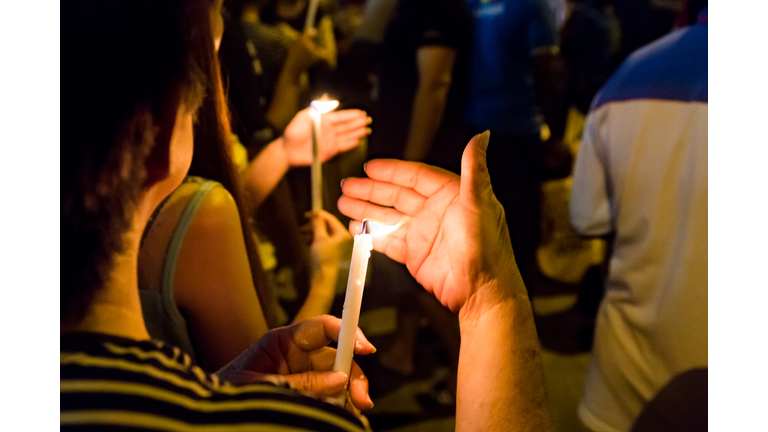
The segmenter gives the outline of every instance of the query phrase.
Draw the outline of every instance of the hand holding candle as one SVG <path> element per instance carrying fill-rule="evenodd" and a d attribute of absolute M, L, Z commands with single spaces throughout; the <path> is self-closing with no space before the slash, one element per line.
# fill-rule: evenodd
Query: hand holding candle
<path fill-rule="evenodd" d="M 286 382 L 295 388 L 326 397 L 334 397 L 341 389 L 349 388 L 352 405 L 361 410 L 370 409 L 373 405 L 368 394 L 368 381 L 360 367 L 353 362 L 351 371 L 346 372 L 347 379 L 331 370 L 336 351 L 326 345 L 338 339 L 341 320 L 328 314 L 313 317 L 292 325 L 271 330 L 235 359 L 216 373 L 220 379 L 235 385 L 246 385 L 265 380 L 281 383 Z M 359 346 L 357 351 L 358 355 L 367 355 L 377 351 L 360 330 L 356 329 Z"/>

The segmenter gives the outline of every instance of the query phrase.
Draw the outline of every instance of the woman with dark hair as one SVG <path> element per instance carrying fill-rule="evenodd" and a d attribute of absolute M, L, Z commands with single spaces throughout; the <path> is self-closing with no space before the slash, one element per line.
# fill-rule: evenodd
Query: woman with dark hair
<path fill-rule="evenodd" d="M 277 324 L 272 301 L 255 244 L 250 222 L 251 209 L 245 199 L 235 166 L 225 99 L 223 94 L 217 59 L 214 57 L 205 73 L 209 90 L 198 114 L 194 132 L 195 150 L 188 177 L 155 211 L 144 233 L 139 258 L 139 284 L 143 311 L 149 332 L 153 337 L 178 346 L 196 357 L 197 362 L 206 370 L 216 370 L 226 364 Z M 338 274 L 338 261 L 349 235 L 345 228 L 328 213 L 314 215 L 315 241 L 311 249 L 314 263 L 309 299 L 297 317 L 307 318 L 327 312 L 331 305 Z M 273 187 L 292 162 L 301 163 L 311 148 L 308 139 L 309 120 L 302 122 L 303 111 L 279 139 L 267 146 L 251 165 L 259 174 L 248 179 L 266 192 Z M 329 116 L 329 138 L 334 141 L 336 151 L 350 147 L 366 132 L 367 119 L 364 112 L 354 110 Z M 221 38 L 221 16 L 212 13 L 212 27 L 218 30 L 216 49 Z"/>
<path fill-rule="evenodd" d="M 69 0 L 62 3 L 62 85 L 68 108 L 62 114 L 62 138 L 61 209 L 60 425 L 62 430 L 149 430 L 238 429 L 258 430 L 302 427 L 314 430 L 337 428 L 362 431 L 365 425 L 351 413 L 273 382 L 278 381 L 317 395 L 334 396 L 348 388 L 351 399 L 358 410 L 372 407 L 362 372 L 354 363 L 350 375 L 323 371 L 314 360 L 332 361 L 335 351 L 325 345 L 339 333 L 340 320 L 326 315 L 271 332 L 217 374 L 207 374 L 180 348 L 149 338 L 140 304 L 137 272 L 141 235 L 154 209 L 174 190 L 186 175 L 192 159 L 194 119 L 203 99 L 210 93 L 210 72 L 214 55 L 210 25 L 211 4 L 209 0 Z M 359 332 L 360 355 L 375 350 Z"/>

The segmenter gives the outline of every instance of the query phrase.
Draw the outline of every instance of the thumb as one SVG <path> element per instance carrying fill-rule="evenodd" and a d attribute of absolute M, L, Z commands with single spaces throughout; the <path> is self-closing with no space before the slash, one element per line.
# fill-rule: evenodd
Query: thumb
<path fill-rule="evenodd" d="M 326 222 L 326 226 L 331 237 L 343 236 L 347 236 L 347 228 L 333 215 L 329 213 L 325 212 L 323 215 Z"/>
<path fill-rule="evenodd" d="M 473 137 L 465 148 L 462 158 L 461 169 L 460 202 L 465 205 L 479 209 L 486 203 L 491 202 L 493 196 L 486 158 L 490 135 L 490 130 L 486 131 Z"/>
<path fill-rule="evenodd" d="M 331 397 L 339 395 L 342 391 L 346 389 L 349 378 L 348 375 L 342 372 L 323 372 L 310 371 L 302 373 L 283 376 L 284 380 L 294 388 L 305 392 L 309 392 L 324 396 Z"/>

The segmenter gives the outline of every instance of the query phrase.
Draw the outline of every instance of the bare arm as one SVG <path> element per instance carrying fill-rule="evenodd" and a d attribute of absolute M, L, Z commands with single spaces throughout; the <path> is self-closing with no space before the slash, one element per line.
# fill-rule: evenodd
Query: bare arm
<path fill-rule="evenodd" d="M 427 157 L 443 118 L 448 94 L 451 84 L 452 72 L 456 57 L 456 49 L 442 46 L 424 46 L 417 51 L 417 63 L 419 78 L 419 83 L 414 98 L 408 138 L 404 155 L 405 160 L 422 161 Z"/>
<path fill-rule="evenodd" d="M 247 193 L 254 209 L 257 209 L 272 191 L 288 170 L 289 166 L 285 152 L 284 145 L 284 138 L 280 137 L 267 145 L 251 162 L 243 173 L 243 178 Z"/>
<path fill-rule="evenodd" d="M 491 281 L 488 286 L 495 290 L 518 291 L 517 295 L 493 306 L 476 304 L 473 308 L 465 306 L 459 314 L 461 333 L 461 344 L 457 382 L 458 386 L 456 424 L 456 431 L 479 431 L 494 430 L 517 431 L 552 431 L 552 427 L 546 393 L 540 350 L 529 299 L 524 293 L 523 282 L 516 271 L 512 279 Z"/>
<path fill-rule="evenodd" d="M 317 30 L 317 36 L 318 44 L 320 48 L 319 55 L 328 65 L 332 69 L 336 69 L 337 63 L 337 54 L 336 41 L 334 33 L 333 22 L 330 16 L 326 15 L 321 18 Z"/>
<path fill-rule="evenodd" d="M 308 295 L 297 314 L 293 319 L 291 323 L 297 323 L 313 317 L 329 313 L 335 296 L 335 288 L 338 281 L 338 268 L 324 268 L 318 271 L 313 271 L 311 275 L 310 288 Z"/>
<path fill-rule="evenodd" d="M 266 333 L 267 326 L 254 286 L 237 208 L 234 199 L 224 188 L 216 187 L 209 192 L 191 222 L 178 257 L 174 283 L 174 295 L 179 308 L 186 315 L 200 364 L 205 370 L 214 371 L 224 366 Z"/>
<path fill-rule="evenodd" d="M 303 88 L 301 76 L 311 66 L 320 60 L 319 49 L 313 42 L 311 35 L 305 34 L 294 40 L 290 47 L 284 64 L 278 77 L 269 107 L 265 115 L 268 122 L 278 130 L 283 130 L 299 110 L 299 101 Z"/>

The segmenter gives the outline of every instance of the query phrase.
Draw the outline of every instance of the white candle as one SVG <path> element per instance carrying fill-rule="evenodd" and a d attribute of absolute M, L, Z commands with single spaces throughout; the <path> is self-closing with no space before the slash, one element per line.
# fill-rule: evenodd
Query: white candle
<path fill-rule="evenodd" d="M 335 100 L 330 100 L 326 94 L 319 100 L 312 101 L 308 113 L 312 122 L 312 135 L 313 157 L 311 167 L 311 179 L 312 211 L 315 212 L 323 209 L 322 192 L 322 163 L 320 155 L 322 114 L 329 112 L 338 107 L 339 102 Z"/>
<path fill-rule="evenodd" d="M 318 6 L 319 0 L 310 0 L 306 17 L 304 30 L 305 32 L 310 29 L 314 27 L 314 23 Z"/>
<path fill-rule="evenodd" d="M 342 320 L 333 371 L 338 372 L 343 372 L 348 375 L 350 374 L 353 355 L 364 287 L 370 253 L 372 249 L 372 236 L 368 234 L 359 234 L 354 237 L 354 243 L 344 305 L 342 315 Z M 346 391 L 335 402 L 343 406 L 346 396 Z"/>
<path fill-rule="evenodd" d="M 373 248 L 372 243 L 372 234 L 376 235 L 390 233 L 409 222 L 410 218 L 406 216 L 398 224 L 389 226 L 380 224 L 369 220 L 363 220 L 362 233 L 355 236 L 344 305 L 343 307 L 341 327 L 333 370 L 335 372 L 343 372 L 348 375 L 350 374 L 353 355 L 365 281 L 370 253 Z M 334 399 L 337 405 L 344 406 L 347 391 Z"/>
<path fill-rule="evenodd" d="M 322 165 L 319 153 L 319 142 L 321 130 L 321 114 L 315 107 L 310 107 L 309 114 L 312 120 L 312 136 L 313 158 L 311 166 L 311 185 L 312 211 L 316 212 L 323 209 L 322 196 Z"/>

